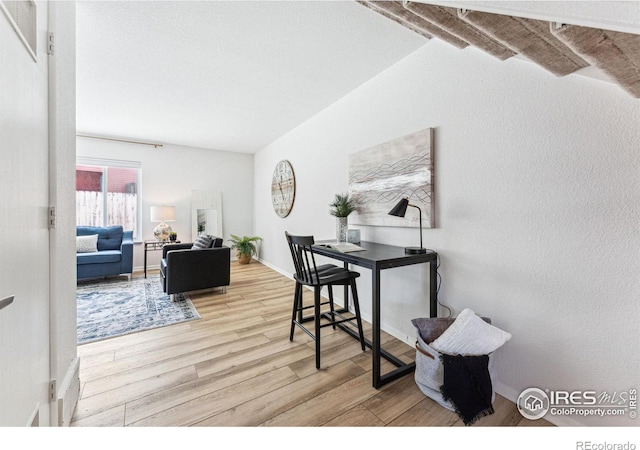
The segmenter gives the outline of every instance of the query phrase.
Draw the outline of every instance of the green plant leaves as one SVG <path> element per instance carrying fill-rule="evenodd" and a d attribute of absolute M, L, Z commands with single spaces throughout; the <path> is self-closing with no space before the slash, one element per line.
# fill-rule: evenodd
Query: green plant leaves
<path fill-rule="evenodd" d="M 231 238 L 229 241 L 232 243 L 231 248 L 237 249 L 238 253 L 250 255 L 256 255 L 257 251 L 254 242 L 262 241 L 262 238 L 257 236 L 245 236 L 241 237 L 230 233 Z"/>
<path fill-rule="evenodd" d="M 331 215 L 338 217 L 346 217 L 353 212 L 357 210 L 358 203 L 347 193 L 340 193 L 335 195 L 334 201 L 328 205 L 332 208 L 329 211 Z"/>

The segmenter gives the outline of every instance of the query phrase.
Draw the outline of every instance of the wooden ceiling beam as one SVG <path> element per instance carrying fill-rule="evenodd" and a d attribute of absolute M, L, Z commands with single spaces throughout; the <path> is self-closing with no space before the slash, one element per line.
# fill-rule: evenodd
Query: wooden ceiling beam
<path fill-rule="evenodd" d="M 461 39 L 501 60 L 504 60 L 515 55 L 515 52 L 468 23 L 460 19 L 457 14 L 457 9 L 408 1 L 403 3 L 405 8 L 421 18 L 434 24 Z"/>
<path fill-rule="evenodd" d="M 551 23 L 551 32 L 570 47 L 583 58 L 606 74 L 632 96 L 640 99 L 640 35 L 571 25 L 556 26 Z"/>
<path fill-rule="evenodd" d="M 559 39 L 552 34 L 548 22 L 510 16 L 506 16 L 475 11 L 463 10 L 458 10 L 458 16 L 463 20 L 476 27 L 513 50 L 558 76 L 565 76 L 589 65 L 586 61 L 579 56 Z"/>

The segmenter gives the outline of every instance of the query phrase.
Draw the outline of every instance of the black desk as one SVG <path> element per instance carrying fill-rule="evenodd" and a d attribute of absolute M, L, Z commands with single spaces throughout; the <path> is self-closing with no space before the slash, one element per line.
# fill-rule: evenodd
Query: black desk
<path fill-rule="evenodd" d="M 370 269 L 372 276 L 372 341 L 365 339 L 365 344 L 372 349 L 373 371 L 373 387 L 378 388 L 390 382 L 415 370 L 415 362 L 407 364 L 398 358 L 381 348 L 380 287 L 380 274 L 381 270 L 416 264 L 430 263 L 430 317 L 436 317 L 437 313 L 437 253 L 429 251 L 425 254 L 405 254 L 403 247 L 380 244 L 369 242 L 360 242 L 359 246 L 366 250 L 362 251 L 345 253 L 317 245 L 313 247 L 315 253 L 344 262 L 345 268 L 350 264 Z M 397 368 L 385 374 L 381 374 L 381 356 L 394 364 Z M 355 338 L 359 338 L 356 332 L 349 328 L 342 326 L 341 328 Z M 348 292 L 345 288 L 344 304 L 348 309 Z M 329 241 L 318 241 L 317 244 L 330 243 Z"/>

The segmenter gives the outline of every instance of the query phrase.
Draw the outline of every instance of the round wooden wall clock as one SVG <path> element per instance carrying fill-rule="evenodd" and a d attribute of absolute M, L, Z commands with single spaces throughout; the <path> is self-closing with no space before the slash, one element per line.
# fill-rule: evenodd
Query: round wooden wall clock
<path fill-rule="evenodd" d="M 276 164 L 273 174 L 271 188 L 271 193 L 273 208 L 277 215 L 284 218 L 289 215 L 293 205 L 295 197 L 295 176 L 290 162 L 286 160 L 282 160 Z"/>

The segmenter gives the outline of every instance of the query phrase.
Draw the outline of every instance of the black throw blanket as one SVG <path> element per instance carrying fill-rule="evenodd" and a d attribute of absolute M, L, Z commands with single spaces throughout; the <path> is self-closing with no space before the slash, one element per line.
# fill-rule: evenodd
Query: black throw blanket
<path fill-rule="evenodd" d="M 440 389 L 445 400 L 451 402 L 460 418 L 467 426 L 471 425 L 481 418 L 494 413 L 492 402 L 492 383 L 488 369 L 489 355 L 467 356 L 441 354 L 444 370 L 444 383 Z"/>

